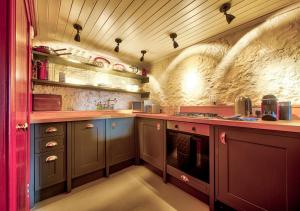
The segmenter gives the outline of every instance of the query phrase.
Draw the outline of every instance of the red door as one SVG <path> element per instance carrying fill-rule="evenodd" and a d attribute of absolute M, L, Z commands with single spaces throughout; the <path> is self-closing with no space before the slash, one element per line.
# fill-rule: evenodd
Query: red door
<path fill-rule="evenodd" d="M 27 130 L 28 128 L 28 77 L 29 70 L 28 72 L 29 63 L 28 65 L 29 47 L 29 26 L 27 17 L 26 12 L 25 4 L 23 0 L 21 1 L 17 0 L 16 3 L 16 83 L 15 87 L 16 107 L 16 158 L 17 194 L 17 210 L 27 210 L 29 203 L 29 174 L 30 170 L 28 157 L 29 153 L 29 139 Z"/>
<path fill-rule="evenodd" d="M 18 0 L 16 1 L 11 1 L 12 7 L 11 9 L 12 13 L 12 25 L 11 34 L 11 42 L 10 62 L 11 66 L 10 71 L 10 87 L 9 94 L 10 114 L 9 159 L 9 207 L 11 211 L 18 210 L 18 211 L 29 210 L 29 174 L 30 170 L 29 163 L 29 143 L 28 126 L 29 122 L 28 115 L 28 100 L 29 52 L 29 22 L 27 16 L 25 4 L 24 0 Z M 13 11 L 15 11 L 15 15 L 13 15 Z"/>

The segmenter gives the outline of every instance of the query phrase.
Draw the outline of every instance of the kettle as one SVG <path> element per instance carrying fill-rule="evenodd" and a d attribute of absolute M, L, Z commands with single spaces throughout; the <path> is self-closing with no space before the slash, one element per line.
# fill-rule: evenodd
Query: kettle
<path fill-rule="evenodd" d="M 250 97 L 240 96 L 235 99 L 235 113 L 236 115 L 240 115 L 246 117 L 252 115 L 252 103 Z"/>

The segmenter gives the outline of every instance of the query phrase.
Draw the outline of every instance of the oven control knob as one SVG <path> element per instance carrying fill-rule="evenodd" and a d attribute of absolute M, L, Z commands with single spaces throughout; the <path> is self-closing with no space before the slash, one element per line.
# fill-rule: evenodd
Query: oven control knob
<path fill-rule="evenodd" d="M 196 127 L 192 127 L 192 131 L 196 131 Z"/>

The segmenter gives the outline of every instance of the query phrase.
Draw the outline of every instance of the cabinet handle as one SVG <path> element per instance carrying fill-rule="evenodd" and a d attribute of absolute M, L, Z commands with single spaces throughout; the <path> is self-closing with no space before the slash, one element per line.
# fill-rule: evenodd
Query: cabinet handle
<path fill-rule="evenodd" d="M 94 128 L 94 125 L 92 124 L 86 124 L 85 128 L 87 129 Z"/>
<path fill-rule="evenodd" d="M 156 123 L 158 124 L 156 126 L 158 131 L 159 131 L 161 127 L 160 123 Z"/>
<path fill-rule="evenodd" d="M 56 160 L 59 158 L 55 155 L 51 155 L 53 156 L 49 156 L 44 160 L 47 162 L 51 162 Z"/>
<path fill-rule="evenodd" d="M 47 148 L 49 148 L 57 146 L 59 144 L 55 141 L 50 141 L 46 143 L 45 146 Z"/>
<path fill-rule="evenodd" d="M 113 122 L 111 126 L 112 126 L 113 130 L 115 128 L 117 124 L 114 122 Z"/>
<path fill-rule="evenodd" d="M 196 127 L 192 127 L 192 131 L 196 131 Z"/>
<path fill-rule="evenodd" d="M 188 177 L 184 175 L 181 175 L 180 178 L 183 182 L 188 183 L 189 181 Z"/>
<path fill-rule="evenodd" d="M 51 133 L 59 131 L 58 130 L 58 129 L 54 127 L 50 127 L 45 130 L 46 132 L 47 133 Z"/>
<path fill-rule="evenodd" d="M 226 133 L 224 132 L 223 131 L 220 135 L 220 141 L 222 144 L 226 144 Z"/>
<path fill-rule="evenodd" d="M 173 126 L 177 129 L 178 129 L 178 125 Z"/>

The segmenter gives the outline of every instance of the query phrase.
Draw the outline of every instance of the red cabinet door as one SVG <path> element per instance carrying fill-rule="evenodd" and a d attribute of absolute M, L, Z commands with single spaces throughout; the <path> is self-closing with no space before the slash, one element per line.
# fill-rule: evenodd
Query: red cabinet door
<path fill-rule="evenodd" d="M 216 186 L 216 198 L 220 201 L 238 210 L 276 210 L 280 211 L 289 210 L 300 210 L 300 204 L 299 200 L 300 196 L 300 172 L 299 168 L 300 158 L 299 153 L 300 147 L 299 138 L 299 134 L 276 133 L 269 131 L 264 131 L 252 129 L 245 129 L 230 127 L 219 127 L 216 129 L 215 152 L 215 164 L 216 172 L 215 176 Z"/>

